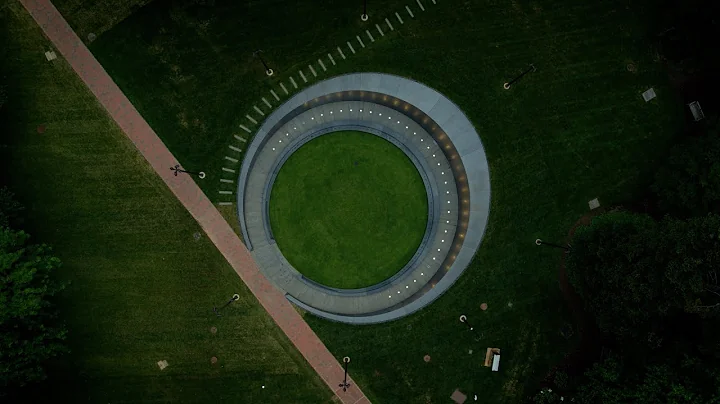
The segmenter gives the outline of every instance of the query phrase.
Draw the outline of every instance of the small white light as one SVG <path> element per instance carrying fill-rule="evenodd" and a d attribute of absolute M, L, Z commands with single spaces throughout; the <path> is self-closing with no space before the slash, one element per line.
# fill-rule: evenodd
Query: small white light
<path fill-rule="evenodd" d="M 449 191 L 446 191 L 446 194 L 449 194 Z"/>
<path fill-rule="evenodd" d="M 330 111 L 330 114 L 333 114 L 333 111 Z"/>
<path fill-rule="evenodd" d="M 371 114 L 374 112 L 370 111 L 368 112 Z M 362 111 L 363 110 L 359 111 L 362 112 Z"/>
<path fill-rule="evenodd" d="M 437 163 L 438 166 L 440 166 L 440 163 Z"/>
<path fill-rule="evenodd" d="M 279 140 L 279 143 L 282 143 L 282 140 Z"/>
<path fill-rule="evenodd" d="M 421 273 L 421 276 L 424 276 L 424 273 Z"/>
<path fill-rule="evenodd" d="M 406 285 L 406 289 L 410 287 Z"/>
<path fill-rule="evenodd" d="M 273 146 L 272 150 L 275 151 L 275 148 Z"/>
<path fill-rule="evenodd" d="M 414 280 L 412 281 L 416 282 L 418 281 Z"/>
<path fill-rule="evenodd" d="M 397 121 L 398 124 L 400 124 L 400 121 Z"/>
<path fill-rule="evenodd" d="M 400 291 L 396 292 L 399 294 L 400 294 Z"/>
<path fill-rule="evenodd" d="M 296 130 L 298 128 L 294 127 L 293 129 Z"/>
<path fill-rule="evenodd" d="M 352 109 L 348 110 L 351 112 L 352 112 Z"/>
<path fill-rule="evenodd" d="M 438 249 L 438 253 L 439 252 L 442 250 Z"/>
<path fill-rule="evenodd" d="M 391 120 L 393 118 L 389 117 L 388 116 L 388 120 Z"/>
<path fill-rule="evenodd" d="M 393 296 L 389 295 L 388 298 L 391 298 Z"/>
<path fill-rule="evenodd" d="M 432 157 L 436 157 L 435 153 L 434 155 L 433 153 Z"/>
<path fill-rule="evenodd" d="M 321 112 L 321 117 L 324 116 Z"/>
<path fill-rule="evenodd" d="M 430 148 L 428 145 L 427 149 L 429 150 Z"/>
<path fill-rule="evenodd" d="M 382 116 L 382 113 L 379 113 L 379 116 Z"/>
<path fill-rule="evenodd" d="M 423 140 L 425 139 L 421 139 L 421 142 L 425 141 Z"/>
<path fill-rule="evenodd" d="M 447 221 L 445 222 L 449 224 L 449 221 Z"/>
<path fill-rule="evenodd" d="M 415 135 L 417 135 L 417 133 L 415 132 L 412 133 Z"/>
<path fill-rule="evenodd" d="M 444 175 L 444 172 L 441 172 L 442 175 Z"/>
<path fill-rule="evenodd" d="M 445 230 L 444 232 L 447 233 L 449 231 Z"/>
<path fill-rule="evenodd" d="M 406 125 L 406 129 L 409 129 L 408 125 L 407 127 Z"/>
<path fill-rule="evenodd" d="M 433 260 L 436 260 L 435 256 L 434 258 L 433 256 Z"/>
<path fill-rule="evenodd" d="M 447 181 L 443 182 L 446 184 L 447 184 Z"/>
<path fill-rule="evenodd" d="M 343 112 L 342 108 L 340 111 L 341 112 Z"/>
<path fill-rule="evenodd" d="M 441 240 L 442 243 L 444 243 L 444 240 Z"/>
<path fill-rule="evenodd" d="M 359 112 L 363 112 L 362 108 L 361 110 L 360 108 Z M 351 109 L 351 111 L 352 111 L 352 110 Z"/>
<path fill-rule="evenodd" d="M 450 204 L 450 201 L 446 202 L 449 204 Z"/>
<path fill-rule="evenodd" d="M 311 120 L 314 120 L 314 117 L 311 117 Z"/>

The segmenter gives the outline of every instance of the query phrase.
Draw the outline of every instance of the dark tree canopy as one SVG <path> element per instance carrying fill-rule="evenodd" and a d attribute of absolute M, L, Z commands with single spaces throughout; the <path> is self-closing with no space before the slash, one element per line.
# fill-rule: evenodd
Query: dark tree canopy
<path fill-rule="evenodd" d="M 52 298 L 65 287 L 54 280 L 53 273 L 60 265 L 60 260 L 51 255 L 51 249 L 45 245 L 33 245 L 27 243 L 29 236 L 22 231 L 17 231 L 4 227 L 0 227 L 0 348 L 0 393 L 45 379 L 45 372 L 43 366 L 45 361 L 62 353 L 67 349 L 63 344 L 66 333 L 65 327 L 57 325 L 57 312 L 52 303 Z"/>
<path fill-rule="evenodd" d="M 600 329 L 621 339 L 636 338 L 647 338 L 651 331 L 653 319 L 671 309 L 662 294 L 662 271 L 655 260 L 657 225 L 649 216 L 624 213 L 610 213 L 594 219 L 591 225 L 582 227 L 576 231 L 572 243 L 573 248 L 568 257 L 567 266 L 569 277 L 577 291 L 581 295 L 588 310 L 595 318 Z"/>
<path fill-rule="evenodd" d="M 688 137 L 685 141 L 674 147 L 666 163 L 659 166 L 654 184 L 652 188 L 658 199 L 659 208 L 677 217 L 687 217 L 706 214 L 710 212 L 720 213 L 720 135 L 715 127 L 705 135 L 696 137 Z"/>
<path fill-rule="evenodd" d="M 704 365 L 702 361 L 690 356 L 685 356 L 678 361 L 660 361 L 640 368 L 627 363 L 617 355 L 611 355 L 603 360 L 594 364 L 586 374 L 585 382 L 579 387 L 575 395 L 575 402 L 583 404 L 594 404 L 598 403 L 609 404 L 619 403 L 652 404 L 664 403 L 675 404 L 703 404 L 720 400 L 720 375 L 715 368 Z"/>
<path fill-rule="evenodd" d="M 658 223 L 645 215 L 620 212 L 606 214 L 594 219 L 591 225 L 579 228 L 572 241 L 573 249 L 568 257 L 567 266 L 571 281 L 583 299 L 588 310 L 594 317 L 601 330 L 622 340 L 645 340 L 650 348 L 661 343 L 657 335 L 670 318 L 685 313 L 696 313 L 705 316 L 717 316 L 720 312 L 720 286 L 717 281 L 720 264 L 720 215 L 710 215 L 684 220 L 668 218 Z"/>
<path fill-rule="evenodd" d="M 720 315 L 720 285 L 717 278 L 720 273 L 720 216 L 715 214 L 683 220 L 667 218 L 662 224 L 662 230 L 658 238 L 660 251 L 665 255 L 657 257 L 664 270 L 664 281 L 663 290 L 668 299 L 674 299 L 673 305 L 684 308 L 686 313 L 697 313 L 707 317 L 714 317 Z"/>

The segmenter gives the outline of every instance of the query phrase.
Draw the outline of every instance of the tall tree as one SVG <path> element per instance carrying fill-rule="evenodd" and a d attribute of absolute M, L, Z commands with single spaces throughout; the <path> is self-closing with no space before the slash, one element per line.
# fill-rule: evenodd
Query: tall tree
<path fill-rule="evenodd" d="M 579 386 L 575 395 L 575 401 L 584 404 L 592 404 L 601 403 L 605 404 L 620 403 L 647 404 L 699 404 L 714 403 L 720 401 L 720 374 L 716 363 L 708 363 L 687 355 L 677 360 L 661 358 L 644 366 L 639 366 L 628 363 L 615 354 L 598 362 L 586 373 L 584 382 Z"/>
<path fill-rule="evenodd" d="M 683 220 L 668 218 L 662 222 L 662 231 L 659 236 L 659 245 L 658 260 L 664 270 L 664 295 L 669 299 L 675 299 L 674 305 L 681 307 L 688 313 L 697 313 L 707 317 L 720 316 L 720 284 L 717 279 L 720 274 L 720 216 L 715 213 L 710 215 Z"/>
<path fill-rule="evenodd" d="M 567 259 L 568 274 L 572 283 L 581 296 L 588 310 L 595 318 L 601 330 L 622 340 L 639 338 L 652 340 L 654 333 L 654 320 L 672 309 L 662 294 L 662 268 L 658 267 L 655 258 L 657 243 L 657 225 L 649 216 L 620 212 L 606 214 L 595 218 L 589 226 L 583 226 L 576 231 L 572 243 L 573 248 Z"/>
<path fill-rule="evenodd" d="M 688 137 L 681 143 L 674 148 L 666 163 L 658 167 L 654 184 L 652 188 L 658 199 L 659 207 L 669 213 L 679 217 L 688 217 L 702 215 L 712 212 L 720 212 L 720 136 L 717 125 L 708 127 L 706 134 L 702 136 Z"/>
<path fill-rule="evenodd" d="M 52 273 L 60 266 L 60 260 L 51 255 L 51 249 L 45 245 L 33 245 L 27 243 L 29 236 L 22 231 L 15 231 L 5 227 L 0 227 L 0 348 L 0 393 L 44 379 L 45 375 L 43 365 L 45 361 L 66 351 L 63 341 L 66 335 L 66 329 L 57 323 L 57 310 L 51 299 L 65 287 L 55 281 Z"/>

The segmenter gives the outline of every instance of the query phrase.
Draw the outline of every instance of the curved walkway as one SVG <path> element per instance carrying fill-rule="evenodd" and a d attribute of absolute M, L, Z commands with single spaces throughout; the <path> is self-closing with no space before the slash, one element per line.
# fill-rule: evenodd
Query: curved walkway
<path fill-rule="evenodd" d="M 376 73 L 358 73 L 340 76 L 318 83 L 292 97 L 265 120 L 248 148 L 238 180 L 238 212 L 245 242 L 264 274 L 285 292 L 289 300 L 306 310 L 332 320 L 356 324 L 376 323 L 394 320 L 410 314 L 431 303 L 452 286 L 472 260 L 483 236 L 489 213 L 490 195 L 489 169 L 481 141 L 473 126 L 458 107 L 441 94 L 425 85 L 402 77 Z M 413 160 L 425 183 L 428 196 L 428 228 L 420 247 L 410 262 L 389 280 L 365 289 L 347 290 L 329 288 L 306 279 L 286 260 L 275 243 L 269 223 L 268 210 L 272 181 L 285 159 L 308 140 L 326 133 L 349 128 L 381 136 L 399 147 Z"/>
<path fill-rule="evenodd" d="M 92 92 L 110 115 L 179 200 L 198 222 L 223 255 L 274 320 L 328 386 L 339 398 L 341 402 L 351 404 L 370 403 L 355 382 L 351 381 L 352 387 L 345 392 L 337 386 L 344 376 L 343 368 L 282 294 L 259 271 L 247 249 L 214 206 L 189 176 L 173 176 L 169 168 L 178 162 L 113 81 L 49 0 L 21 0 L 22 3 L 70 65 Z"/>

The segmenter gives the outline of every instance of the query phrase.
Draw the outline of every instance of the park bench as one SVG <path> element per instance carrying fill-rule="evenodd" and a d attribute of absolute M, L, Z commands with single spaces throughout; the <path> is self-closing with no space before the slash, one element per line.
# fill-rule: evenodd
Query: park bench
<path fill-rule="evenodd" d="M 491 367 L 493 371 L 499 371 L 500 355 L 500 348 L 492 348 L 488 347 L 486 352 L 486 356 L 484 366 L 487 367 Z"/>
<path fill-rule="evenodd" d="M 698 101 L 695 101 L 688 104 L 687 104 L 692 114 L 694 119 L 696 122 L 702 120 L 705 116 L 703 111 Z"/>

